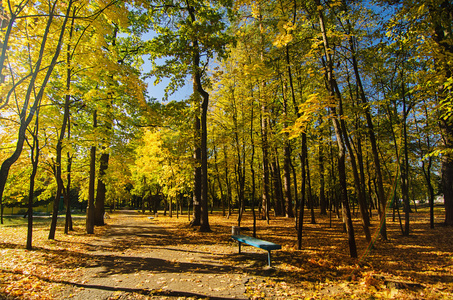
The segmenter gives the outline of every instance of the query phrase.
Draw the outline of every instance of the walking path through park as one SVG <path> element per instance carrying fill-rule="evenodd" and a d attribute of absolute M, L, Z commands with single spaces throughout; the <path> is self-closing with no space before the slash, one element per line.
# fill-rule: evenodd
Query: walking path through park
<path fill-rule="evenodd" d="M 62 291 L 61 298 L 80 299 L 131 299 L 155 297 L 159 299 L 184 297 L 189 298 L 230 299 L 248 299 L 245 293 L 249 281 L 256 283 L 257 277 L 256 273 L 251 277 L 247 271 L 251 266 L 247 258 L 253 257 L 252 264 L 260 264 L 253 268 L 264 275 L 270 275 L 274 270 L 266 268 L 266 251 L 250 250 L 251 254 L 241 255 L 237 253 L 237 246 L 223 235 L 223 240 L 204 245 L 186 235 L 178 234 L 178 229 L 165 228 L 159 225 L 159 218 L 151 219 L 132 211 L 124 211 L 119 214 L 112 215 L 111 219 L 106 220 L 109 224 L 105 234 L 88 245 L 89 252 L 84 263 L 83 273 L 74 285 Z M 200 233 L 193 234 L 195 239 Z"/>

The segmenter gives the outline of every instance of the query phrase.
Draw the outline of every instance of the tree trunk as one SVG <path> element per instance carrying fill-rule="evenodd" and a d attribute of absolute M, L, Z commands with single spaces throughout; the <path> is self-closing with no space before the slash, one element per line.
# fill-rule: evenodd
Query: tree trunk
<path fill-rule="evenodd" d="M 71 94 L 70 96 L 69 92 L 71 85 L 72 68 L 71 67 L 71 56 L 70 54 L 71 50 L 70 45 L 67 46 L 66 69 L 66 86 L 67 94 L 65 95 L 64 106 L 63 120 L 62 125 L 58 139 L 56 149 L 56 163 L 54 167 L 54 173 L 57 184 L 57 191 L 56 196 L 54 200 L 52 217 L 50 230 L 48 239 L 55 239 L 55 234 L 57 222 L 58 210 L 62 193 L 64 198 L 68 191 L 64 192 L 64 186 L 62 178 L 62 159 L 63 141 L 65 136 L 66 128 L 69 122 L 70 104 Z M 69 39 L 71 39 L 73 31 L 74 25 L 74 19 L 72 17 L 72 22 L 69 34 Z M 73 17 L 74 17 L 75 11 L 73 11 Z"/>
<path fill-rule="evenodd" d="M 231 186 L 229 178 L 228 158 L 227 150 L 227 146 L 225 145 L 223 149 L 225 164 L 225 179 L 227 191 L 227 203 L 228 213 L 227 218 L 229 218 L 230 217 L 232 212 L 231 211 Z"/>
<path fill-rule="evenodd" d="M 195 69 L 193 77 L 194 90 L 196 89 L 198 93 L 202 96 L 201 109 L 201 116 L 200 120 L 201 126 L 201 144 L 200 142 L 201 150 L 201 189 L 202 187 L 201 196 L 201 221 L 200 232 L 210 232 L 208 202 L 208 169 L 207 136 L 207 114 L 209 98 L 209 94 L 203 89 L 201 81 L 201 70 L 199 69 L 200 57 L 199 53 L 196 51 L 193 62 Z M 195 49 L 198 49 L 197 41 L 193 41 Z"/>
<path fill-rule="evenodd" d="M 445 217 L 445 224 L 449 226 L 453 226 L 453 116 L 451 110 L 451 87 L 449 90 L 446 83 L 440 89 L 438 97 L 441 108 L 441 113 L 439 122 L 443 141 L 443 149 L 446 150 L 442 157 L 442 165 L 441 169 L 442 179 L 442 190 L 444 195 Z M 441 2 L 439 6 L 431 6 L 429 11 L 431 16 L 434 21 L 432 25 L 434 30 L 434 34 L 433 38 L 439 48 L 439 54 L 435 61 L 436 68 L 439 73 L 444 75 L 444 83 L 451 82 L 452 78 L 452 63 L 449 59 L 453 50 L 453 46 L 451 42 L 451 37 L 453 33 L 451 25 L 453 21 L 453 5 L 450 1 L 446 0 Z"/>
<path fill-rule="evenodd" d="M 282 187 L 281 183 L 280 168 L 278 162 L 278 156 L 277 149 L 274 149 L 275 153 L 274 158 L 271 164 L 271 168 L 272 180 L 274 189 L 274 212 L 276 216 L 283 216 L 282 206 L 283 202 Z"/>
<path fill-rule="evenodd" d="M 406 107 L 406 101 L 404 79 L 402 81 L 402 90 L 403 110 L 402 112 L 403 116 L 402 120 L 403 124 L 403 160 L 401 163 L 401 183 L 403 203 L 404 207 L 405 219 L 405 226 L 403 232 L 403 236 L 409 236 L 409 224 L 410 220 L 409 217 L 410 211 L 409 188 L 408 183 L 409 185 L 409 174 L 408 151 L 408 143 L 407 138 L 408 140 L 407 129 L 407 122 L 408 110 L 411 109 Z"/>
<path fill-rule="evenodd" d="M 104 220 L 105 208 L 106 189 L 105 180 L 106 170 L 108 169 L 109 157 L 109 153 L 102 153 L 100 158 L 99 175 L 98 174 L 97 188 L 95 202 L 95 209 L 94 226 L 104 226 L 105 224 Z"/>
<path fill-rule="evenodd" d="M 320 144 L 318 148 L 318 164 L 319 168 L 320 186 L 319 190 L 320 210 L 320 214 L 323 215 L 327 215 L 327 203 L 325 195 L 325 188 L 324 167 L 324 154 L 322 145 Z"/>
<path fill-rule="evenodd" d="M 20 125 L 15 150 L 12 155 L 3 162 L 0 169 L 0 203 L 3 208 L 3 203 L 2 198 L 10 168 L 17 160 L 21 154 L 25 140 L 26 129 L 31 122 L 38 108 L 38 105 L 43 97 L 45 89 L 59 57 L 60 53 L 66 26 L 73 1 L 69 1 L 68 5 L 54 54 L 39 89 L 31 106 L 29 104 L 32 93 L 35 93 L 36 81 L 39 73 L 42 69 L 42 63 L 43 55 L 50 31 L 50 27 L 53 21 L 55 9 L 57 2 L 54 2 L 50 8 L 46 28 L 43 35 L 40 47 L 40 54 L 38 59 L 34 65 L 34 69 L 31 75 L 21 112 L 20 113 Z M 8 33 L 3 42 L 1 59 L 3 60 L 1 65 L 3 68 L 4 60 L 6 57 L 7 42 L 6 37 L 10 37 Z M 1 220 L 3 224 L 3 211 L 2 209 Z M 5 99 L 5 104 L 9 100 Z M 10 93 L 14 92 L 13 88 Z M 12 22 L 9 23 L 12 27 Z"/>
<path fill-rule="evenodd" d="M 266 220 L 269 225 L 269 191 L 270 187 L 269 170 L 269 154 L 268 131 L 268 109 L 265 97 L 264 98 L 265 92 L 266 82 L 262 80 L 261 85 L 261 91 L 260 89 L 259 94 L 261 109 L 260 117 L 261 121 L 261 139 L 262 157 L 263 179 L 262 209 L 261 220 Z M 258 18 L 259 25 L 260 31 L 261 45 L 260 58 L 261 62 L 264 62 L 264 49 L 263 22 L 263 18 L 260 11 Z"/>
<path fill-rule="evenodd" d="M 345 149 L 343 135 L 340 124 L 338 119 L 342 117 L 337 115 L 336 110 L 332 106 L 331 111 L 333 116 L 332 120 L 338 145 L 338 168 L 340 183 L 341 199 L 343 207 L 343 216 L 346 223 L 346 228 L 348 235 L 350 254 L 351 257 L 357 257 L 357 251 L 352 223 L 352 220 L 347 192 L 346 170 L 345 165 Z M 331 49 L 330 49 L 324 24 L 324 19 L 322 10 L 318 10 L 319 22 L 323 40 L 326 62 L 327 87 L 330 96 L 340 102 L 340 108 L 341 106 L 341 100 L 335 92 L 336 83 L 333 72 L 333 64 L 330 53 Z M 322 4 L 317 0 L 316 2 L 318 7 Z"/>
<path fill-rule="evenodd" d="M 299 213 L 297 231 L 298 250 L 302 250 L 302 242 L 303 226 L 304 214 L 305 204 L 306 192 L 305 194 L 306 186 L 306 170 L 307 152 L 307 148 L 306 133 L 302 133 L 302 148 L 300 157 L 301 163 L 301 178 L 302 182 L 301 187 L 301 195 L 299 207 Z"/>
<path fill-rule="evenodd" d="M 222 216 L 224 216 L 226 215 L 225 210 L 225 199 L 222 185 L 220 177 L 220 174 L 217 161 L 217 153 L 215 145 L 213 150 L 214 154 L 214 164 L 216 171 L 216 176 L 218 183 L 220 191 L 221 196 L 221 200 Z"/>
<path fill-rule="evenodd" d="M 314 211 L 314 207 L 315 205 L 311 188 L 310 168 L 309 162 L 307 157 L 306 168 L 306 174 L 307 188 L 307 192 L 308 204 L 310 211 L 310 215 L 311 219 L 310 224 L 316 224 L 315 214 Z"/>
<path fill-rule="evenodd" d="M 254 160 L 255 152 L 255 148 L 253 136 L 253 131 L 254 107 L 252 103 L 251 110 L 250 127 L 251 149 L 252 153 L 251 154 L 250 164 L 251 174 L 252 183 L 251 192 L 251 201 L 253 220 L 253 237 L 256 237 L 256 221 L 255 204 L 256 186 L 255 177 Z"/>
<path fill-rule="evenodd" d="M 195 137 L 194 139 L 195 141 L 194 160 L 195 158 L 194 175 L 194 180 L 193 203 L 193 216 L 190 225 L 193 226 L 199 226 L 201 223 L 201 209 L 200 202 L 201 204 L 202 184 L 201 156 L 200 139 L 200 118 L 196 114 L 195 119 L 194 133 Z M 199 105 L 195 104 L 197 105 L 199 109 Z"/>
<path fill-rule="evenodd" d="M 36 115 L 36 122 L 35 129 L 33 135 L 33 144 L 31 148 L 31 152 L 32 172 L 30 176 L 29 192 L 28 199 L 28 225 L 27 236 L 26 249 L 31 250 L 32 248 L 32 242 L 33 220 L 33 207 L 34 191 L 35 177 L 37 173 L 39 158 L 39 151 L 40 153 L 38 135 L 39 124 L 38 120 L 39 110 Z"/>
<path fill-rule="evenodd" d="M 383 179 L 381 170 L 380 161 L 376 138 L 374 128 L 368 103 L 363 87 L 358 67 L 352 36 L 349 41 L 351 49 L 353 66 L 354 72 L 359 90 L 360 98 L 364 105 L 364 109 L 367 123 L 369 139 L 370 140 L 375 168 L 375 172 L 377 183 L 377 193 L 378 201 L 380 204 L 379 214 L 381 222 L 381 227 L 380 232 L 383 239 L 387 241 L 387 233 L 386 228 L 385 213 L 387 201 L 384 190 L 383 183 Z"/>
<path fill-rule="evenodd" d="M 67 170 L 67 192 L 65 193 L 66 201 L 65 199 L 66 204 L 66 208 L 65 227 L 65 234 L 69 234 L 69 231 L 73 231 L 73 225 L 71 211 L 71 201 L 70 197 L 71 185 L 71 174 L 72 162 L 72 158 L 69 152 L 67 154 L 68 161 Z"/>
<path fill-rule="evenodd" d="M 426 160 L 424 159 L 424 155 L 430 153 L 432 150 L 431 143 L 430 134 L 426 134 L 426 151 L 421 151 L 421 155 L 422 169 L 426 183 L 428 191 L 429 204 L 430 210 L 430 228 L 434 229 L 434 190 L 431 179 L 432 155 L 427 157 L 428 162 L 426 165 Z M 418 120 L 414 117 L 416 127 L 418 132 L 419 139 L 418 140 L 419 149 L 423 149 L 422 141 L 421 141 L 423 134 L 420 129 L 418 125 Z M 429 115 L 425 106 L 425 113 L 426 127 L 430 126 L 429 125 Z"/>
<path fill-rule="evenodd" d="M 442 188 L 444 196 L 445 216 L 445 224 L 449 226 L 453 226 L 453 153 L 448 153 L 443 155 L 442 160 L 441 175 L 442 173 Z M 453 149 L 453 124 L 444 120 L 442 125 L 444 145 L 445 149 Z"/>
<path fill-rule="evenodd" d="M 89 186 L 89 192 L 86 217 L 86 234 L 94 234 L 94 222 L 95 212 L 94 207 L 95 195 L 95 189 L 96 155 L 96 145 L 92 145 L 90 151 L 90 163 Z M 93 116 L 93 128 L 97 128 L 97 111 L 94 111 Z"/>

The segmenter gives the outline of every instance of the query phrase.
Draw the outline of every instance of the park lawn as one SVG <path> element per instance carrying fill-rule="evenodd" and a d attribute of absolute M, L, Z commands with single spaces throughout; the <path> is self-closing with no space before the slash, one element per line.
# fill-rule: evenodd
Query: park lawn
<path fill-rule="evenodd" d="M 453 228 L 441 226 L 443 209 L 436 206 L 436 228 L 429 229 L 427 208 L 411 214 L 411 236 L 402 237 L 398 222 L 393 222 L 390 215 L 387 220 L 389 240 L 385 241 L 377 238 L 372 249 L 363 236 L 360 220 L 356 218 L 354 222 L 359 258 L 350 258 L 347 240 L 340 221 L 333 216 L 321 216 L 316 210 L 316 224 L 311 224 L 308 212 L 304 220 L 303 249 L 298 251 L 294 219 L 272 217 L 269 226 L 265 221 L 257 220 L 257 237 L 283 245 L 282 250 L 273 252 L 273 270 L 267 270 L 265 256 L 224 256 L 222 264 L 240 266 L 256 277 L 247 284 L 247 297 L 254 299 L 279 298 L 347 299 L 353 297 L 361 299 L 389 298 L 406 299 L 453 299 Z M 53 299 L 57 291 L 72 283 L 72 279 L 81 276 L 87 265 L 77 263 L 89 259 L 88 245 L 117 222 L 120 215 L 113 212 L 105 227 L 96 227 L 94 235 L 85 235 L 85 219 L 74 219 L 74 231 L 67 235 L 63 234 L 64 219 L 59 219 L 56 240 L 47 240 L 50 219 L 36 219 L 33 235 L 33 251 L 25 250 L 26 232 L 26 221 L 22 219 L 5 220 L 5 224 L 0 226 L 0 298 L 23 299 Z M 230 240 L 231 226 L 237 225 L 236 214 L 227 219 L 217 212 L 210 216 L 211 233 L 200 233 L 194 228 L 188 227 L 188 215 L 168 217 L 161 212 L 153 221 L 171 234 L 159 238 L 156 247 L 182 246 L 199 250 L 217 245 L 236 248 L 236 244 Z M 247 211 L 240 226 L 252 229 L 251 213 Z M 376 214 L 372 219 L 372 232 L 376 234 L 378 221 Z M 144 224 L 149 223 L 148 215 L 142 215 Z M 244 248 L 245 253 L 255 250 Z M 241 233 L 251 235 L 250 230 Z"/>

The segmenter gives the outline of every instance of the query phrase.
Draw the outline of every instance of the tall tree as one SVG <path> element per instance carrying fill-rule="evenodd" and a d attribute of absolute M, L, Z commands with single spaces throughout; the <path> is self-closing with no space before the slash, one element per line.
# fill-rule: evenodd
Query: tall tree
<path fill-rule="evenodd" d="M 322 9 L 318 9 L 319 23 L 323 41 L 326 70 L 326 79 L 327 83 L 326 86 L 330 97 L 337 102 L 331 109 L 333 117 L 332 118 L 333 125 L 338 146 L 338 168 L 340 183 L 340 190 L 342 205 L 343 216 L 348 236 L 350 253 L 351 257 L 357 257 L 357 250 L 355 240 L 354 232 L 347 191 L 345 156 L 346 156 L 346 152 L 344 138 L 344 134 L 339 121 L 341 115 L 338 115 L 334 107 L 338 105 L 340 109 L 340 114 L 342 105 L 337 83 L 334 74 L 333 63 L 331 55 L 331 49 L 329 45 L 329 40 L 327 34 L 327 30 L 324 21 L 324 14 Z M 316 0 L 317 7 L 322 7 L 320 1 Z"/>
<path fill-rule="evenodd" d="M 42 34 L 37 39 L 33 39 L 30 43 L 37 41 L 36 48 L 33 48 L 33 53 L 24 54 L 28 57 L 35 60 L 29 64 L 34 66 L 21 78 L 13 82 L 13 86 L 8 92 L 6 98 L 3 99 L 2 107 L 6 106 L 12 96 L 17 95 L 14 91 L 23 85 L 27 86 L 23 99 L 22 106 L 18 115 L 20 126 L 18 131 L 15 150 L 10 157 L 3 161 L 0 170 L 0 200 L 2 198 L 6 182 L 10 168 L 17 160 L 22 153 L 27 128 L 35 116 L 35 113 L 41 100 L 44 96 L 47 85 L 60 55 L 67 23 L 69 19 L 73 1 L 69 1 L 68 5 L 63 8 L 59 7 L 59 2 L 55 1 L 33 8 L 41 11 L 44 16 L 38 20 L 46 25 L 41 28 Z M 7 37 L 11 35 L 10 31 L 17 16 L 16 14 L 21 12 L 23 8 L 20 4 L 16 11 L 10 11 L 11 15 L 10 21 L 7 32 Z M 4 39 L 1 60 L 2 68 L 8 47 L 8 40 Z M 59 30 L 57 30 L 55 40 L 48 36 L 54 31 L 50 29 L 55 26 L 59 26 Z M 55 19 L 55 15 L 60 13 L 63 14 L 63 21 L 57 25 Z M 54 54 L 50 56 L 50 60 L 45 60 L 44 54 L 49 52 Z M 12 79 L 17 74 L 11 74 Z M 28 0 L 25 4 L 27 6 Z"/>
<path fill-rule="evenodd" d="M 396 12 L 389 28 L 390 37 L 396 38 L 395 33 L 402 32 L 399 30 L 391 31 L 395 28 L 405 27 L 406 41 L 411 42 L 405 44 L 416 48 L 416 58 L 427 63 L 427 68 L 419 72 L 419 82 L 426 97 L 437 100 L 440 113 L 439 124 L 443 142 L 442 157 L 442 191 L 444 195 L 445 211 L 445 223 L 453 226 L 453 138 L 452 89 L 451 81 L 453 77 L 451 56 L 453 52 L 453 29 L 451 25 L 453 21 L 453 4 L 447 0 L 433 0 L 431 1 L 399 1 L 398 6 L 392 1 L 387 1 Z M 425 37 L 420 40 L 420 36 Z"/>
<path fill-rule="evenodd" d="M 195 112 L 195 119 L 200 118 L 199 140 L 201 159 L 200 163 L 201 173 L 201 197 L 200 201 L 202 210 L 200 231 L 210 231 L 208 216 L 208 180 L 207 123 L 207 113 L 209 101 L 209 95 L 206 91 L 205 85 L 206 77 L 206 68 L 216 53 L 221 58 L 224 54 L 225 46 L 228 39 L 225 33 L 225 18 L 229 3 L 220 1 L 188 0 L 169 4 L 165 1 L 161 2 L 157 1 L 153 3 L 151 13 L 154 21 L 151 28 L 157 35 L 147 43 L 146 47 L 153 64 L 152 75 L 156 76 L 158 81 L 165 77 L 171 77 L 171 81 L 166 90 L 168 95 L 184 84 L 184 77 L 191 75 L 193 87 L 193 100 L 200 104 L 201 109 L 199 114 Z M 159 66 L 157 60 L 164 57 L 170 57 L 163 65 Z M 199 176 L 197 172 L 195 181 L 197 184 Z"/>

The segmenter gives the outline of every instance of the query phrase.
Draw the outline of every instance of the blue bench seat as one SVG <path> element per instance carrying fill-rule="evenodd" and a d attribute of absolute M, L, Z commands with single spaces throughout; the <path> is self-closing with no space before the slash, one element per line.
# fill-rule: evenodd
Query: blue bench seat
<path fill-rule="evenodd" d="M 242 243 L 262 249 L 268 251 L 268 264 L 270 268 L 271 266 L 271 250 L 276 250 L 281 249 L 281 245 L 276 244 L 271 242 L 248 236 L 244 235 L 232 235 L 231 238 L 239 242 L 239 253 L 241 253 L 241 245 Z"/>

